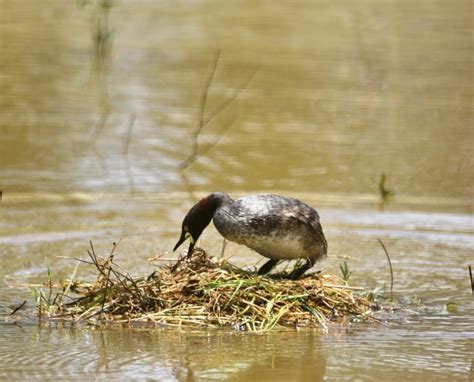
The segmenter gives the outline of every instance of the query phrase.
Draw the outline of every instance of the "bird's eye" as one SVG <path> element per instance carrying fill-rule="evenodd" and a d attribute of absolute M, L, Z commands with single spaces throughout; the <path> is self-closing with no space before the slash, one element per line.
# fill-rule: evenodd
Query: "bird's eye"
<path fill-rule="evenodd" d="M 185 225 L 184 227 L 183 225 L 183 230 L 187 232 L 189 231 L 189 229 L 187 225 Z"/>

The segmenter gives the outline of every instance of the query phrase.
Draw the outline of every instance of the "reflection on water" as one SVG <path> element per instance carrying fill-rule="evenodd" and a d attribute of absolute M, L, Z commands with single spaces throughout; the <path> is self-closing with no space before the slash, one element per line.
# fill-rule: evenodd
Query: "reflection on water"
<path fill-rule="evenodd" d="M 428 307 L 424 311 L 395 315 L 389 327 L 332 329 L 328 334 L 283 332 L 263 335 L 217 332 L 178 332 L 166 330 L 100 330 L 1 324 L 0 379 L 120 378 L 175 380 L 317 380 L 326 377 L 333 380 L 428 379 L 466 378 L 472 371 L 474 310 L 467 272 L 474 248 L 473 219 L 472 40 L 472 6 L 469 1 L 385 2 L 383 9 L 370 1 L 314 2 L 302 5 L 282 1 L 277 3 L 184 1 L 177 5 L 143 1 L 86 0 L 87 6 L 57 0 L 10 2 L 0 0 L 0 191 L 0 318 L 11 323 L 10 310 L 29 297 L 29 291 L 17 284 L 44 280 L 48 263 L 57 277 L 69 277 L 75 265 L 69 258 L 83 256 L 91 239 L 99 252 L 108 252 L 111 242 L 123 238 L 116 259 L 133 274 L 150 274 L 148 259 L 173 247 L 183 213 L 204 193 L 220 189 L 236 197 L 245 193 L 271 191 L 295 196 L 318 208 L 330 246 L 329 260 L 317 265 L 328 272 L 339 272 L 339 261 L 348 261 L 354 284 L 372 288 L 388 282 L 388 265 L 376 238 L 383 238 L 394 265 L 396 299 L 421 297 Z M 256 264 L 262 258 L 231 242 L 225 250 L 237 264 Z M 208 229 L 200 244 L 219 253 L 222 241 L 214 229 Z M 380 206 L 380 176 L 385 173 L 394 197 Z M 221 52 L 206 94 L 206 108 L 201 114 L 203 94 L 216 51 Z M 201 155 L 183 171 L 180 166 L 192 153 L 196 144 Z M 459 311 L 447 314 L 445 303 L 456 302 Z M 87 267 L 79 267 L 79 276 L 88 276 Z M 29 321 L 26 313 L 18 312 L 20 322 Z"/>
<path fill-rule="evenodd" d="M 2 140 L 0 144 L 3 187 L 11 191 L 40 190 L 56 191 L 101 190 L 129 191 L 130 186 L 122 151 L 128 136 L 130 115 L 136 115 L 128 155 L 136 189 L 174 191 L 182 186 L 176 167 L 187 157 L 199 116 L 199 105 L 207 71 L 217 48 L 223 52 L 208 94 L 206 119 L 249 78 L 258 66 L 259 71 L 234 100 L 203 129 L 199 142 L 205 146 L 215 141 L 225 131 L 219 142 L 187 171 L 192 186 L 206 190 L 211 186 L 232 191 L 267 189 L 369 193 L 375 191 L 380 174 L 386 173 L 397 195 L 427 195 L 469 198 L 472 191 L 472 86 L 470 39 L 471 14 L 468 1 L 450 5 L 437 1 L 436 6 L 391 4 L 382 14 L 363 2 L 342 4 L 282 5 L 267 9 L 252 5 L 238 7 L 203 4 L 168 11 L 150 3 L 118 4 L 110 9 L 110 27 L 114 42 L 109 64 L 99 65 L 91 58 L 89 13 L 72 2 L 67 5 L 53 1 L 48 5 L 32 1 L 3 7 L 2 39 L 9 42 L 2 45 Z M 191 15 L 208 13 L 211 8 L 215 14 L 211 22 Z M 256 19 L 247 17 L 247 9 L 254 9 Z M 235 18 L 231 28 L 227 22 L 228 14 Z"/>
<path fill-rule="evenodd" d="M 158 380 L 197 380 L 204 381 L 225 379 L 239 381 L 247 380 L 278 381 L 298 380 L 305 381 L 321 381 L 325 375 L 326 357 L 322 348 L 321 337 L 315 333 L 278 333 L 270 335 L 243 335 L 238 333 L 208 332 L 178 332 L 171 330 L 126 330 L 121 331 L 65 328 L 38 328 L 31 326 L 11 326 L 5 328 L 12 338 L 23 338 L 24 349 L 1 350 L 1 373 L 12 378 L 75 378 L 82 379 L 88 375 L 103 376 L 119 375 L 123 378 L 136 380 L 151 378 Z"/>
<path fill-rule="evenodd" d="M 466 339 L 473 336 L 467 325 L 457 336 L 444 334 L 436 322 L 424 323 L 415 318 L 405 323 L 420 331 L 425 327 L 424 336 L 408 335 L 405 328 L 394 326 L 390 328 L 377 327 L 334 330 L 331 336 L 312 331 L 292 332 L 277 332 L 263 335 L 246 333 L 191 331 L 181 332 L 173 330 L 147 329 L 97 330 L 90 328 L 75 328 L 23 326 L 4 326 L 3 330 L 11 338 L 22 342 L 22 348 L 0 349 L 0 376 L 17 379 L 34 378 L 47 378 L 52 379 L 73 378 L 82 379 L 92 375 L 97 378 L 118 376 L 122 379 L 190 380 L 273 381 L 319 381 L 324 379 L 351 380 L 359 378 L 366 380 L 398 380 L 405 377 L 409 380 L 457 378 L 468 375 L 473 347 Z M 411 342 L 409 347 L 402 345 L 407 341 Z M 447 353 L 446 348 L 454 350 Z"/>

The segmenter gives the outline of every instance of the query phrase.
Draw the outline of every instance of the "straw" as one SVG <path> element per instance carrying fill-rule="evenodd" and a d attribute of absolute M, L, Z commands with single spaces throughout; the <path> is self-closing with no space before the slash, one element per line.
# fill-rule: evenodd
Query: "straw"
<path fill-rule="evenodd" d="M 159 266 L 147 277 L 134 278 L 124 271 L 114 262 L 115 245 L 106 259 L 98 257 L 92 245 L 88 252 L 90 261 L 80 260 L 95 268 L 96 280 L 91 283 L 70 280 L 55 286 L 62 298 L 52 298 L 54 308 L 48 300 L 48 309 L 42 309 L 42 314 L 51 320 L 56 320 L 99 324 L 144 322 L 174 326 L 195 326 L 213 328 L 231 327 L 237 330 L 266 331 L 282 326 L 303 327 L 326 327 L 329 322 L 346 322 L 348 318 L 370 319 L 372 315 L 372 304 L 370 300 L 355 293 L 363 288 L 348 286 L 345 280 L 333 275 L 309 274 L 298 280 L 285 279 L 286 273 L 269 276 L 262 276 L 241 269 L 221 258 L 211 258 L 203 249 L 195 248 L 192 254 L 177 266 L 171 264 Z M 64 297 L 68 297 L 72 302 L 64 304 Z M 46 285 L 49 289 L 53 286 L 49 280 Z"/>

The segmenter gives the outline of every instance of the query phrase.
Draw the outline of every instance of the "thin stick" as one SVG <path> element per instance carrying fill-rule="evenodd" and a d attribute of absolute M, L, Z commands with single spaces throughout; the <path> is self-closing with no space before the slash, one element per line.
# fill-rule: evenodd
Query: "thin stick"
<path fill-rule="evenodd" d="M 389 265 L 390 269 L 391 282 L 390 293 L 391 298 L 390 296 L 391 301 L 393 301 L 393 282 L 394 284 L 393 270 L 391 260 L 387 250 L 384 244 L 381 239 L 377 238 L 378 241 L 382 247 L 388 260 Z"/>
<path fill-rule="evenodd" d="M 134 113 L 132 113 L 129 118 L 127 133 L 123 150 L 123 155 L 128 156 L 128 152 L 132 134 L 132 131 L 134 126 L 135 118 L 136 118 Z"/>
<path fill-rule="evenodd" d="M 52 291 L 52 282 L 51 271 L 49 265 L 49 263 L 47 267 L 48 273 L 48 277 L 49 291 L 47 301 L 48 305 L 51 305 L 51 297 L 53 292 Z"/>
<path fill-rule="evenodd" d="M 123 149 L 123 156 L 125 164 L 125 170 L 130 188 L 130 191 L 133 195 L 134 191 L 134 185 L 135 185 L 129 154 L 129 148 L 132 136 L 133 129 L 135 120 L 135 114 L 132 113 L 130 116 L 128 126 L 127 133 Z"/>
<path fill-rule="evenodd" d="M 13 310 L 10 314 L 11 315 L 13 315 L 22 308 L 24 307 L 27 302 L 27 300 L 24 300 L 22 303 L 15 308 Z"/>
<path fill-rule="evenodd" d="M 181 169 L 185 169 L 195 161 L 197 157 L 203 155 L 219 143 L 223 135 L 233 124 L 233 122 L 229 124 L 225 127 L 221 129 L 219 137 L 215 141 L 199 152 L 198 144 L 197 139 L 202 129 L 208 124 L 223 110 L 233 101 L 238 97 L 242 90 L 244 90 L 253 79 L 260 68 L 258 66 L 253 72 L 237 89 L 229 98 L 225 100 L 205 119 L 203 110 L 200 115 L 200 126 L 198 130 L 194 133 L 194 149 L 191 155 L 179 166 Z M 208 86 L 206 89 L 206 97 L 207 99 Z M 201 105 L 205 108 L 205 103 Z M 215 66 L 212 74 L 213 75 L 215 70 Z"/>
<path fill-rule="evenodd" d="M 107 271 L 107 275 L 105 281 L 105 288 L 101 309 L 101 313 L 104 313 L 104 308 L 109 288 L 109 283 L 111 287 L 115 284 L 110 279 L 110 274 L 112 270 L 112 264 L 115 250 L 120 242 L 120 240 L 117 242 L 113 242 L 113 247 L 110 254 L 108 258 L 104 264 L 104 270 L 106 266 L 107 267 L 108 267 Z"/>
<path fill-rule="evenodd" d="M 232 95 L 232 96 L 227 99 L 220 104 L 208 117 L 204 122 L 204 126 L 208 124 L 224 109 L 233 101 L 238 97 L 242 90 L 244 90 L 249 84 L 253 79 L 260 68 L 261 67 L 257 67 L 248 78 L 243 81 L 243 82 Z"/>
<path fill-rule="evenodd" d="M 99 262 L 99 261 L 96 256 L 95 253 L 88 250 L 87 251 L 88 255 L 90 256 L 92 261 L 90 262 L 86 262 L 88 261 L 78 259 L 78 261 L 84 262 L 87 263 L 92 264 L 96 267 L 99 272 L 103 277 L 107 277 L 107 276 L 102 268 L 103 268 Z M 99 274 L 98 278 L 100 276 Z"/>
<path fill-rule="evenodd" d="M 197 128 L 193 134 L 193 145 L 192 150 L 190 154 L 187 159 L 183 161 L 179 167 L 182 169 L 184 169 L 194 162 L 197 156 L 198 150 L 198 138 L 205 124 L 204 121 L 205 110 L 210 86 L 212 82 L 217 66 L 220 57 L 221 49 L 216 52 L 215 58 L 212 65 L 206 82 L 201 96 L 199 111 L 199 119 Z"/>
<path fill-rule="evenodd" d="M 473 295 L 474 293 L 474 283 L 472 271 L 471 265 L 468 266 L 470 278 L 471 284 L 471 291 Z"/>
<path fill-rule="evenodd" d="M 354 290 L 357 291 L 362 291 L 366 288 L 360 287 L 355 287 L 343 285 L 327 284 L 325 284 L 321 287 L 340 289 Z"/>
<path fill-rule="evenodd" d="M 233 121 L 221 130 L 219 135 L 217 139 L 213 142 L 206 146 L 205 148 L 201 149 L 197 156 L 202 156 L 204 155 L 220 142 L 224 134 L 234 123 L 234 121 Z"/>
<path fill-rule="evenodd" d="M 104 111 L 101 113 L 99 118 L 94 128 L 94 131 L 92 135 L 92 141 L 95 142 L 102 131 L 106 125 L 108 119 L 110 114 L 110 108 L 106 107 Z"/>
<path fill-rule="evenodd" d="M 80 264 L 80 262 L 77 262 L 77 263 L 71 276 L 68 284 L 66 288 L 63 293 L 63 295 L 67 295 L 68 294 L 71 287 L 73 283 L 73 281 L 76 275 L 78 268 Z"/>
<path fill-rule="evenodd" d="M 201 131 L 205 124 L 204 122 L 204 118 L 206 105 L 209 89 L 213 79 L 218 63 L 221 52 L 220 48 L 216 53 L 214 61 L 212 66 L 206 83 L 204 89 L 203 93 L 201 97 L 200 108 L 200 114 L 198 130 L 197 129 L 196 135 L 198 135 Z"/>

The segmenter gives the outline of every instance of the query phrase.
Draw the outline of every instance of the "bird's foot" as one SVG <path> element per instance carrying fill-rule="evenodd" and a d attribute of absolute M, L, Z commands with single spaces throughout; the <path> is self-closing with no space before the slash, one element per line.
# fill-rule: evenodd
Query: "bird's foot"
<path fill-rule="evenodd" d="M 308 259 L 305 264 L 304 264 L 298 268 L 293 269 L 289 274 L 287 277 L 288 279 L 292 280 L 296 280 L 300 278 L 305 272 L 313 266 L 313 262 L 312 261 Z"/>
<path fill-rule="evenodd" d="M 259 275 L 263 275 L 269 273 L 276 264 L 277 266 L 278 260 L 272 259 L 271 259 L 261 266 L 257 273 Z"/>

